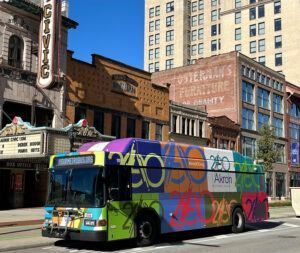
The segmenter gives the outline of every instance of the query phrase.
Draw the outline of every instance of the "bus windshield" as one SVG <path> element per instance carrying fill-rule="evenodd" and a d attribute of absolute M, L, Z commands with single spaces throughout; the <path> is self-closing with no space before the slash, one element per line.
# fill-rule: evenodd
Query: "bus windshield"
<path fill-rule="evenodd" d="M 48 199 L 47 204 L 48 206 L 71 207 L 99 207 L 104 205 L 104 186 L 103 167 L 92 167 L 94 168 L 56 169 L 50 169 L 50 183 Z"/>

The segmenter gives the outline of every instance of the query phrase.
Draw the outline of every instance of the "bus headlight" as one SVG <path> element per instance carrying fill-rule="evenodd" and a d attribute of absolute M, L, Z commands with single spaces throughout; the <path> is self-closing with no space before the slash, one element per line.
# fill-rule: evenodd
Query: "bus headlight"
<path fill-rule="evenodd" d="M 45 224 L 52 224 L 52 218 L 46 218 L 44 221 Z"/>

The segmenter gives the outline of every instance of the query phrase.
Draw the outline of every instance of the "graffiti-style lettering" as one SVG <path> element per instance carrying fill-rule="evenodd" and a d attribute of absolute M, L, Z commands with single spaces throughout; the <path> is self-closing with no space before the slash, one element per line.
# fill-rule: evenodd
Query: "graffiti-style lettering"
<path fill-rule="evenodd" d="M 258 196 L 255 196 L 257 197 L 253 200 L 252 200 L 249 198 L 246 202 L 246 213 L 248 210 L 247 220 L 248 221 L 253 222 L 262 221 L 266 219 L 267 217 L 266 212 L 267 214 L 268 206 L 268 202 L 267 198 L 264 198 L 262 201 L 258 199 Z M 250 204 L 250 208 L 249 207 Z M 250 212 L 249 210 L 250 209 Z"/>
<path fill-rule="evenodd" d="M 212 170 L 216 170 L 229 171 L 230 169 L 230 164 L 229 160 L 226 156 L 220 157 L 219 155 L 213 156 L 215 155 L 211 155 L 210 158 L 210 159 L 214 161 L 212 164 L 211 169 Z"/>
<path fill-rule="evenodd" d="M 234 164 L 235 172 L 250 172 L 254 174 L 238 173 L 237 173 L 236 180 L 236 187 L 249 188 L 253 187 L 257 189 L 261 188 L 259 183 L 257 183 L 258 175 L 255 175 L 255 173 L 262 173 L 262 169 L 260 165 L 252 165 L 247 163 L 247 161 L 246 160 L 243 164 L 236 162 Z"/>
<path fill-rule="evenodd" d="M 220 225 L 228 224 L 230 218 L 231 206 L 233 204 L 238 202 L 235 200 L 231 200 L 228 204 L 228 202 L 223 196 L 223 199 L 219 202 L 216 200 L 215 199 L 213 203 L 216 207 L 216 215 L 214 216 L 213 223 L 214 224 L 217 226 L 222 226 Z"/>

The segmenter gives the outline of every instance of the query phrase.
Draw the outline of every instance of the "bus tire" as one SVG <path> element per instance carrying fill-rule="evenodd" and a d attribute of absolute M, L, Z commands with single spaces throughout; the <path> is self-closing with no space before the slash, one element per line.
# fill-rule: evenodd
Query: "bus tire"
<path fill-rule="evenodd" d="M 243 212 L 241 208 L 235 208 L 232 214 L 232 232 L 235 233 L 240 233 L 244 231 L 245 229 L 245 217 Z"/>
<path fill-rule="evenodd" d="M 148 246 L 154 244 L 155 240 L 156 241 L 158 234 L 158 226 L 154 218 L 150 215 L 147 217 L 142 217 L 137 220 L 137 236 L 136 240 L 137 246 L 142 247 Z"/>

